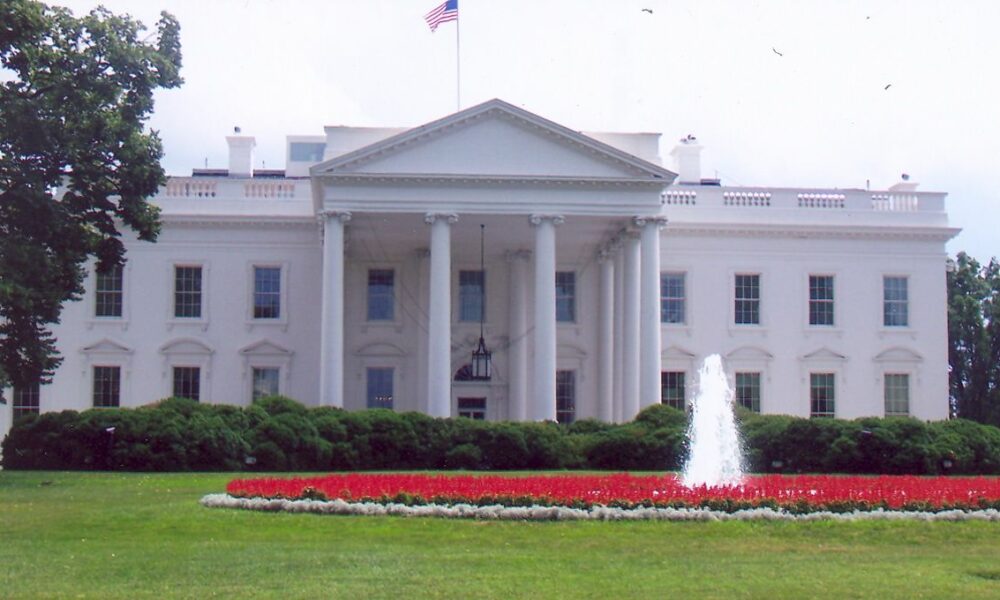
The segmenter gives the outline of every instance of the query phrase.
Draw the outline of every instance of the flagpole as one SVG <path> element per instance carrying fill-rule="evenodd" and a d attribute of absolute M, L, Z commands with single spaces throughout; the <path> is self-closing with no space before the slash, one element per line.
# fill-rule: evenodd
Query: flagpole
<path fill-rule="evenodd" d="M 460 71 L 460 15 L 456 17 L 456 112 L 461 110 L 461 95 L 460 84 L 461 80 Z"/>

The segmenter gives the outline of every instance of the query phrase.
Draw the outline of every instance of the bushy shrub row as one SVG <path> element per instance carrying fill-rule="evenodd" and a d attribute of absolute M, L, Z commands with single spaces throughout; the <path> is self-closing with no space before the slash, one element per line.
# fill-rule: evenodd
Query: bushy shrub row
<path fill-rule="evenodd" d="M 246 407 L 204 404 L 174 397 L 146 407 L 46 413 L 18 419 L 2 446 L 5 469 L 298 471 L 428 469 L 528 470 L 541 469 L 668 470 L 680 469 L 686 453 L 686 414 L 663 405 L 646 409 L 631 423 L 614 425 L 586 419 L 572 424 L 487 422 L 464 419 L 435 419 L 422 414 L 375 410 L 351 412 L 325 407 L 310 409 L 285 397 L 270 397 Z M 740 413 L 740 421 L 747 448 L 748 467 L 755 472 L 813 472 L 942 474 L 1000 474 L 1000 429 L 962 420 L 928 423 L 905 418 L 837 420 Z"/>

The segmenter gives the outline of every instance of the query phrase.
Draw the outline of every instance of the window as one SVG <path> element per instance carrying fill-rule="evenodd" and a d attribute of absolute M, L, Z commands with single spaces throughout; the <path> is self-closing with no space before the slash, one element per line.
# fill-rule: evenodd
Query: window
<path fill-rule="evenodd" d="M 256 401 L 262 398 L 272 396 L 278 395 L 279 391 L 279 379 L 280 369 L 276 367 L 254 367 L 252 370 L 252 401 Z"/>
<path fill-rule="evenodd" d="M 661 277 L 661 323 L 682 324 L 686 322 L 685 307 L 685 273 L 663 273 Z"/>
<path fill-rule="evenodd" d="M 369 269 L 368 278 L 367 321 L 392 321 L 394 317 L 394 269 Z"/>
<path fill-rule="evenodd" d="M 22 415 L 31 414 L 38 414 L 40 411 L 40 384 L 36 382 L 25 386 L 15 386 L 13 390 L 12 408 L 14 421 Z"/>
<path fill-rule="evenodd" d="M 281 291 L 281 267 L 260 267 L 254 266 L 253 319 L 280 319 Z"/>
<path fill-rule="evenodd" d="M 121 266 L 116 265 L 105 271 L 96 272 L 95 317 L 122 317 L 123 289 L 123 271 Z"/>
<path fill-rule="evenodd" d="M 909 416 L 909 374 L 885 374 L 884 379 L 884 389 L 885 411 L 886 416 Z"/>
<path fill-rule="evenodd" d="M 735 279 L 735 324 L 760 325 L 760 275 L 754 274 L 736 274 Z"/>
<path fill-rule="evenodd" d="M 737 372 L 735 375 L 735 398 L 738 405 L 756 413 L 760 413 L 760 372 Z"/>
<path fill-rule="evenodd" d="M 685 410 L 685 372 L 681 371 L 665 371 L 661 373 L 661 403 L 681 410 Z"/>
<path fill-rule="evenodd" d="M 325 143 L 319 142 L 293 142 L 289 144 L 290 158 L 291 161 L 302 162 L 321 162 L 325 151 Z"/>
<path fill-rule="evenodd" d="M 201 318 L 202 289 L 202 268 L 198 266 L 175 266 L 174 316 L 178 318 Z"/>
<path fill-rule="evenodd" d="M 98 408 L 107 407 L 118 407 L 120 404 L 120 366 L 93 366 L 93 406 Z"/>
<path fill-rule="evenodd" d="M 366 404 L 367 408 L 376 408 L 393 409 L 393 379 L 394 369 L 390 367 L 388 368 L 378 367 L 378 368 L 367 368 L 367 400 Z"/>
<path fill-rule="evenodd" d="M 557 422 L 562 423 L 572 423 L 575 419 L 575 371 L 571 370 L 558 370 L 556 374 L 556 414 Z"/>
<path fill-rule="evenodd" d="M 887 276 L 883 278 L 884 300 L 884 327 L 908 327 L 908 281 L 907 277 Z"/>
<path fill-rule="evenodd" d="M 485 305 L 484 272 L 480 270 L 461 270 L 459 274 L 459 321 L 479 322 L 484 316 Z"/>
<path fill-rule="evenodd" d="M 812 373 L 810 376 L 810 417 L 835 417 L 835 373 Z"/>
<path fill-rule="evenodd" d="M 576 290 L 575 273 L 571 271 L 557 271 L 555 275 L 556 279 L 556 318 L 557 322 L 575 322 L 575 295 Z"/>
<path fill-rule="evenodd" d="M 460 397 L 458 400 L 458 416 L 478 420 L 485 420 L 486 416 L 486 398 L 482 397 Z"/>
<path fill-rule="evenodd" d="M 834 276 L 818 275 L 809 275 L 809 325 L 834 326 Z"/>
<path fill-rule="evenodd" d="M 200 402 L 200 367 L 173 367 L 173 379 L 172 396 L 180 398 L 186 398 Z"/>

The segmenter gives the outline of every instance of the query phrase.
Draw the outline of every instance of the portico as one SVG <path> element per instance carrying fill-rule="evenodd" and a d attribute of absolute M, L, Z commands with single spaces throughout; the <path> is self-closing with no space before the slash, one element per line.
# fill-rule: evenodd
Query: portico
<path fill-rule="evenodd" d="M 319 164 L 311 169 L 314 206 L 324 228 L 322 320 L 321 404 L 364 409 L 376 372 L 390 386 L 396 410 L 418 410 L 434 416 L 455 416 L 464 403 L 478 411 L 480 397 L 487 419 L 544 420 L 588 417 L 630 419 L 640 408 L 659 401 L 660 328 L 659 323 L 659 231 L 663 224 L 661 194 L 674 177 L 672 172 L 500 101 L 494 100 Z M 479 327 L 464 312 L 478 310 L 465 296 L 471 280 L 479 281 L 487 344 L 494 352 L 494 377 L 488 382 L 462 382 L 461 369 L 467 362 Z M 374 272 L 391 278 L 392 318 L 372 319 L 365 305 L 372 302 Z M 479 224 L 486 225 L 486 267 L 478 280 L 466 273 L 477 273 Z M 616 313 L 624 318 L 624 335 L 615 334 Z M 615 273 L 618 262 L 624 262 L 624 274 Z"/>

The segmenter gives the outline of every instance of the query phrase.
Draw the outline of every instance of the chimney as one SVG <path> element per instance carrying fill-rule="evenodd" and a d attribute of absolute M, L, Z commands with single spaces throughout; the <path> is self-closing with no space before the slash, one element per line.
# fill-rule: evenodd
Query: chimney
<path fill-rule="evenodd" d="M 901 181 L 889 187 L 888 191 L 897 193 L 904 192 L 915 192 L 919 184 L 915 182 L 910 181 L 910 175 L 903 173 L 901 176 Z"/>
<path fill-rule="evenodd" d="M 677 183 L 682 183 L 699 184 L 701 181 L 701 171 L 700 154 L 703 147 L 697 143 L 697 139 L 693 135 L 689 135 L 681 139 L 679 144 L 671 151 L 671 155 L 674 159 L 675 168 L 678 174 Z"/>
<path fill-rule="evenodd" d="M 253 169 L 254 149 L 256 144 L 254 136 L 247 136 L 239 135 L 240 130 L 238 127 L 234 130 L 237 135 L 227 136 L 226 138 L 229 148 L 229 163 L 228 172 L 229 176 L 244 177 L 252 177 L 253 173 Z"/>

